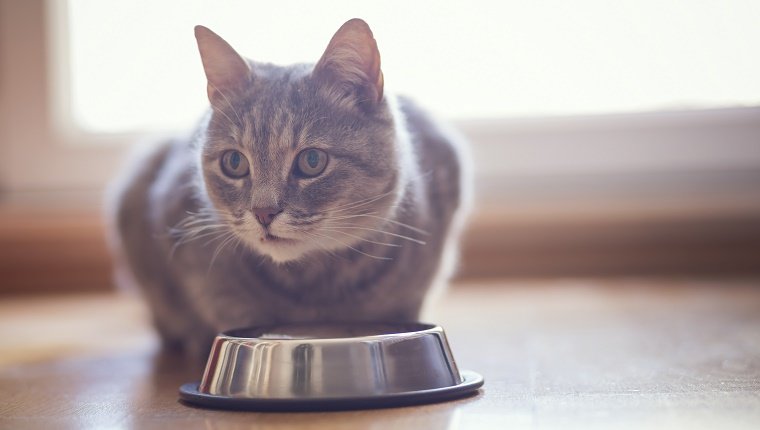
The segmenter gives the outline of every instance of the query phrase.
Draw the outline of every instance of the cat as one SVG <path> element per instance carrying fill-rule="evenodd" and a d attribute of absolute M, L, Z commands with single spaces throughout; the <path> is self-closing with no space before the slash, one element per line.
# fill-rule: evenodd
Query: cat
<path fill-rule="evenodd" d="M 351 19 L 336 32 L 317 64 L 300 64 L 284 67 L 245 60 L 222 38 L 205 27 L 196 26 L 195 34 L 206 78 L 210 107 L 189 137 L 168 140 L 135 157 L 110 190 L 109 217 L 117 283 L 140 288 L 150 308 L 156 328 L 165 346 L 204 356 L 216 333 L 238 327 L 299 322 L 416 321 L 432 285 L 444 285 L 456 266 L 457 244 L 469 204 L 471 183 L 466 142 L 408 100 L 385 92 L 379 52 L 372 31 L 362 19 Z"/>

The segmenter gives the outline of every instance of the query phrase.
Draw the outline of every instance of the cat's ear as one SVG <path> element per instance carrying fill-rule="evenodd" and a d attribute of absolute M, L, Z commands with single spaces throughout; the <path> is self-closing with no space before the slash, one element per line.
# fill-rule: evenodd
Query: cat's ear
<path fill-rule="evenodd" d="M 342 25 L 332 38 L 319 62 L 315 65 L 314 74 L 317 79 L 331 86 L 339 97 L 351 100 L 358 105 L 366 107 L 375 106 L 383 99 L 383 76 L 380 65 L 380 57 L 377 45 L 372 33 L 367 23 L 360 19 L 352 19 Z"/>
<path fill-rule="evenodd" d="M 249 82 L 251 73 L 249 65 L 225 40 L 209 29 L 198 24 L 195 28 L 195 35 L 203 66 L 208 82 L 207 90 L 209 99 L 212 103 L 216 93 L 220 91 L 225 98 L 228 92 L 234 92 L 242 88 Z"/>

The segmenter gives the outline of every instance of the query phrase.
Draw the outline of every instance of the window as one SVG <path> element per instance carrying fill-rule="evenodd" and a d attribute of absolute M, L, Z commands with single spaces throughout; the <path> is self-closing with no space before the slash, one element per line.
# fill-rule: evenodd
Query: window
<path fill-rule="evenodd" d="M 687 2 L 674 0 L 487 1 L 350 1 L 313 2 L 288 0 L 275 2 L 178 0 L 167 1 L 69 0 L 63 18 L 68 38 L 68 101 L 74 121 L 87 131 L 110 133 L 188 127 L 206 105 L 204 79 L 192 33 L 193 25 L 201 23 L 218 32 L 243 55 L 259 61 L 279 63 L 316 62 L 337 26 L 354 15 L 369 21 L 379 43 L 387 85 L 412 96 L 449 118 L 533 117 L 745 106 L 760 104 L 760 63 L 756 58 L 760 48 L 760 2 L 749 0 Z"/>
<path fill-rule="evenodd" d="M 339 25 L 352 16 L 365 17 L 379 40 L 387 86 L 411 96 L 455 122 L 471 141 L 475 159 L 479 210 L 467 235 L 470 273 L 502 274 L 508 265 L 514 273 L 577 272 L 596 267 L 692 267 L 752 267 L 756 272 L 756 243 L 760 196 L 760 53 L 760 2 L 749 0 L 682 2 L 670 0 L 574 1 L 359 1 L 301 2 L 201 1 L 27 0 L 0 2 L 0 204 L 5 208 L 19 202 L 34 204 L 42 215 L 38 226 L 52 225 L 67 234 L 70 227 L 56 211 L 56 204 L 76 208 L 73 220 L 88 212 L 92 243 L 100 239 L 100 227 L 94 221 L 104 184 L 113 177 L 130 146 L 148 131 L 189 129 L 206 104 L 204 78 L 192 34 L 192 26 L 201 22 L 218 32 L 247 57 L 284 64 L 316 60 Z M 44 235 L 30 254 L 48 253 L 50 261 L 61 262 Z M 90 270 L 89 259 L 65 268 L 72 274 Z M 80 235 L 71 235 L 65 249 L 80 245 Z M 701 257 L 689 261 L 684 251 Z"/>
<path fill-rule="evenodd" d="M 502 202 L 505 193 L 523 194 L 534 200 L 536 187 L 565 189 L 577 183 L 564 176 L 630 172 L 632 179 L 663 171 L 750 170 L 760 167 L 760 150 L 757 145 L 760 108 L 760 93 L 760 63 L 754 54 L 760 50 L 759 2 L 738 0 L 689 2 L 637 0 L 617 2 L 595 1 L 495 1 L 449 2 L 428 0 L 375 2 L 365 1 L 298 2 L 200 1 L 33 0 L 0 3 L 0 61 L 3 155 L 0 159 L 0 188 L 9 191 L 64 189 L 101 190 L 130 146 L 147 131 L 188 130 L 206 105 L 204 77 L 192 35 L 192 26 L 201 22 L 223 35 L 243 54 L 262 61 L 285 63 L 316 60 L 339 24 L 356 15 L 368 19 L 379 42 L 388 86 L 417 98 L 422 104 L 454 120 L 472 142 L 481 183 L 508 184 L 497 189 Z M 559 177 L 549 187 L 535 177 Z M 484 197 L 497 188 L 482 187 Z M 592 180 L 593 184 L 611 184 L 605 180 Z"/>

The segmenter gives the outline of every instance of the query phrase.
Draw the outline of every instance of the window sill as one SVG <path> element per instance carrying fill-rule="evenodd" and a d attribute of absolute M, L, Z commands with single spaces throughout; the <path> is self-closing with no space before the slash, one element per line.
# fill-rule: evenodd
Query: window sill
<path fill-rule="evenodd" d="M 686 275 L 692 274 L 739 275 L 760 273 L 760 190 L 753 193 L 716 194 L 712 196 L 664 196 L 656 200 L 648 199 L 638 200 L 621 196 L 617 200 L 586 198 L 538 200 L 512 198 L 497 205 L 492 202 L 480 205 L 472 215 L 463 239 L 462 256 L 459 278 L 631 275 L 647 274 Z M 0 294 L 95 291 L 112 289 L 111 264 L 104 236 L 104 227 L 97 193 L 40 194 L 27 194 L 4 197 L 0 210 Z"/>

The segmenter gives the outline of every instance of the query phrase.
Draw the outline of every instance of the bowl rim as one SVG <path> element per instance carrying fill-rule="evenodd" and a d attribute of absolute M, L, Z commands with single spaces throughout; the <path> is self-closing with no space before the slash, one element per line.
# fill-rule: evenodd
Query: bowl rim
<path fill-rule="evenodd" d="M 398 322 L 376 321 L 348 322 L 335 321 L 337 322 L 301 323 L 288 323 L 259 325 L 228 330 L 223 331 L 217 335 L 214 343 L 221 341 L 240 343 L 253 342 L 262 342 L 290 344 L 317 343 L 356 343 L 386 340 L 397 338 L 408 339 L 423 335 L 434 334 L 441 334 L 445 336 L 445 332 L 440 325 L 421 322 Z M 239 332 L 256 330 L 261 331 L 271 328 L 293 326 L 308 326 L 313 324 L 341 326 L 346 325 L 381 325 L 417 328 L 412 330 L 351 337 L 314 337 L 290 338 L 256 337 L 248 337 L 235 334 Z"/>
<path fill-rule="evenodd" d="M 207 394 L 199 392 L 199 383 L 195 382 L 183 384 L 179 389 L 179 396 L 182 401 L 194 405 L 206 408 L 264 412 L 288 412 L 333 411 L 382 408 L 408 406 L 442 402 L 474 395 L 479 392 L 484 383 L 484 377 L 477 373 L 469 370 L 462 370 L 460 374 L 461 382 L 450 386 L 437 388 L 373 395 L 365 395 L 352 397 L 334 396 L 305 398 L 295 397 L 238 397 Z"/>

